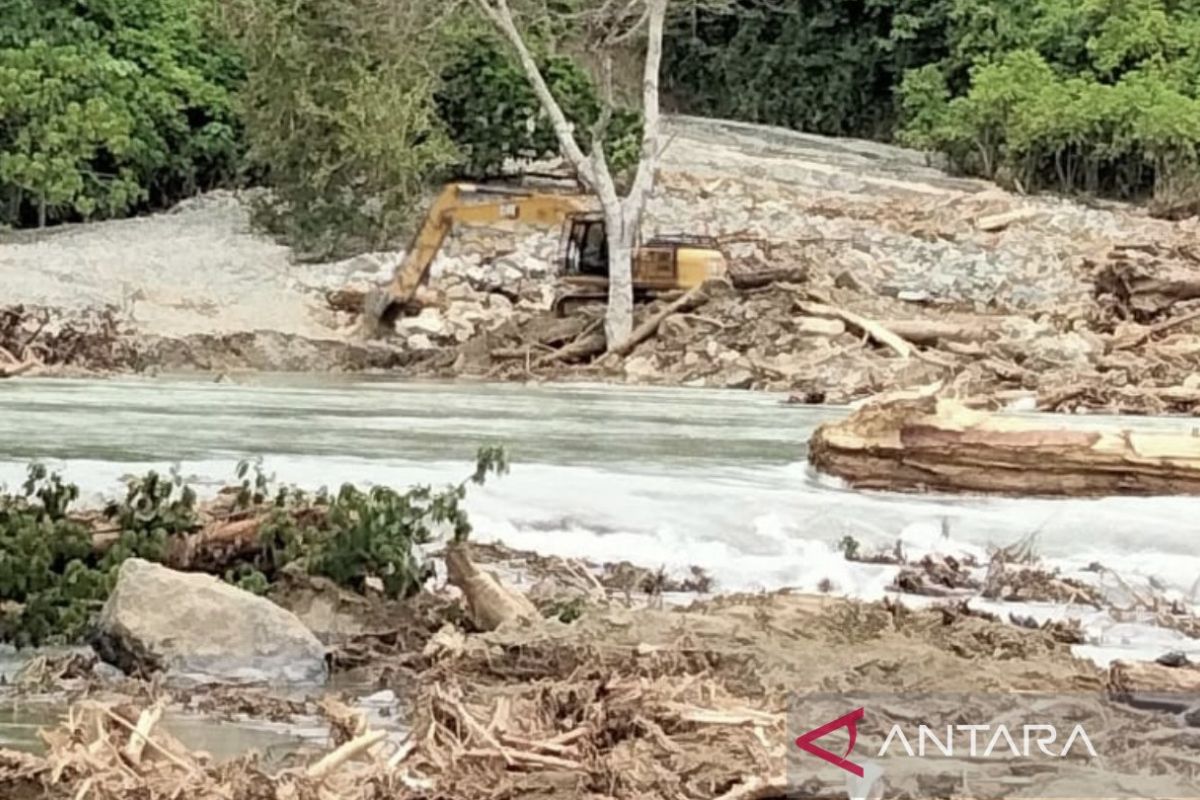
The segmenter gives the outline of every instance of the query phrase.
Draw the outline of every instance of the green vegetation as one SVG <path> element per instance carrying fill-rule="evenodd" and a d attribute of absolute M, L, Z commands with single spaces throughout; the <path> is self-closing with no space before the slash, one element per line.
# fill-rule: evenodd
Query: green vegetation
<path fill-rule="evenodd" d="M 948 58 L 908 74 L 900 90 L 908 121 L 900 137 L 910 144 L 946 153 L 959 168 L 1029 189 L 1051 188 L 1136 198 L 1152 195 L 1164 204 L 1186 201 L 1196 183 L 1200 138 L 1200 3 L 1190 0 L 1138 0 L 1129 3 L 1106 0 L 1039 0 L 1002 4 L 955 0 L 956 32 Z"/>
<path fill-rule="evenodd" d="M 274 189 L 258 218 L 313 255 L 380 245 L 405 230 L 431 184 L 451 176 L 492 177 L 509 158 L 538 158 L 555 152 L 554 136 L 513 56 L 484 21 L 434 0 L 393 3 L 384 0 L 10 0 L 0 35 L 0 225 L 24 226 L 122 215 L 162 207 L 204 188 L 253 182 Z M 958 169 L 1018 187 L 1155 199 L 1180 209 L 1200 207 L 1200 0 L 737 0 L 726 4 L 675 3 L 664 44 L 664 102 L 676 111 L 779 125 L 821 133 L 896 140 L 945 155 Z M 585 39 L 571 0 L 554 0 L 550 16 L 528 28 L 531 45 L 572 123 L 588 132 L 601 116 L 603 91 L 574 53 Z M 605 130 L 604 145 L 618 171 L 638 157 L 638 113 L 618 106 Z"/>
<path fill-rule="evenodd" d="M 376 248 L 403 228 L 431 180 L 445 173 L 456 160 L 454 147 L 436 112 L 433 96 L 437 81 L 438 4 L 430 2 L 393 3 L 380 0 L 228 0 L 225 26 L 239 43 L 248 78 L 237 100 L 249 143 L 249 161 L 274 191 L 274 205 L 260 209 L 260 220 L 316 257 L 350 247 Z"/>
<path fill-rule="evenodd" d="M 896 125 L 898 111 L 893 93 L 908 69 L 931 63 L 946 56 L 951 0 L 740 0 L 727 6 L 715 5 L 713 10 L 694 11 L 683 4 L 673 18 L 664 43 L 663 90 L 670 105 L 689 113 L 783 126 L 817 133 L 875 138 L 889 136 Z"/>
<path fill-rule="evenodd" d="M 112 542 L 93 541 L 95 517 L 74 509 L 79 489 L 35 463 L 19 492 L 0 495 L 0 640 L 22 646 L 79 640 L 115 584 L 118 566 L 130 556 L 167 563 L 171 541 L 196 534 L 205 523 L 195 494 L 176 471 L 166 476 L 153 472 L 129 481 L 124 498 L 104 508 L 100 537 L 115 536 Z M 479 451 L 475 472 L 464 482 L 438 490 L 425 485 L 401 492 L 381 486 L 364 491 L 346 484 L 335 495 L 323 490 L 311 495 L 273 482 L 258 466 L 239 464 L 234 510 L 260 516 L 258 552 L 219 571 L 225 580 L 257 594 L 265 594 L 284 567 L 297 562 L 311 574 L 322 575 L 350 589 L 364 593 L 376 580 L 388 598 L 406 598 L 418 592 L 433 570 L 415 548 L 444 531 L 455 540 L 466 539 L 472 528 L 462 504 L 469 483 L 479 484 L 508 470 L 504 450 L 489 446 Z"/>
<path fill-rule="evenodd" d="M 460 172 L 475 177 L 488 177 L 498 173 L 507 159 L 535 159 L 557 154 L 557 140 L 548 119 L 544 116 L 525 75 L 506 46 L 491 32 L 468 29 L 450 37 L 449 56 L 437 95 L 439 114 L 460 151 Z M 569 57 L 558 53 L 544 52 L 539 66 L 568 119 L 581 130 L 591 130 L 601 118 L 603 104 L 597 87 L 583 67 Z M 641 138 L 640 113 L 616 107 L 605 131 L 604 150 L 615 173 L 624 170 L 637 163 Z"/>
<path fill-rule="evenodd" d="M 837 544 L 837 549 L 841 552 L 847 560 L 857 560 L 861 554 L 861 546 L 857 539 L 848 535 L 842 538 Z"/>
<path fill-rule="evenodd" d="M 1200 2 L 1193 0 L 938 0 L 922 3 L 911 0 L 742 0 L 729 9 L 677 15 L 666 47 L 667 89 L 676 105 L 689 112 L 731 117 L 824 133 L 889 138 L 946 155 L 958 169 L 1028 190 L 1050 189 L 1134 198 L 1153 196 L 1163 206 L 1200 209 Z"/>
<path fill-rule="evenodd" d="M 0 224 L 35 224 L 75 218 L 117 216 L 150 206 L 159 206 L 230 179 L 236 171 L 239 153 L 239 124 L 232 107 L 232 92 L 240 80 L 240 66 L 231 48 L 204 21 L 205 0 L 99 0 L 87 3 L 67 3 L 60 0 L 12 0 L 4 5 L 4 23 L 0 28 Z"/>
<path fill-rule="evenodd" d="M 0 33 L 0 225 L 27 226 L 122 215 L 169 205 L 200 190 L 257 181 L 273 189 L 257 210 L 258 221 L 314 257 L 381 246 L 406 229 L 430 185 L 454 174 L 482 178 L 497 174 L 507 158 L 540 158 L 557 152 L 554 136 L 512 55 L 478 18 L 449 13 L 444 3 L 426 0 L 397 4 L 381 0 L 97 0 L 82 5 L 58 0 L 13 0 Z M 600 93 L 585 68 L 551 48 L 550 32 L 544 30 L 537 41 L 549 79 L 572 122 L 590 129 L 601 116 Z M 617 108 L 606 130 L 605 143 L 617 170 L 637 160 L 638 114 Z"/>

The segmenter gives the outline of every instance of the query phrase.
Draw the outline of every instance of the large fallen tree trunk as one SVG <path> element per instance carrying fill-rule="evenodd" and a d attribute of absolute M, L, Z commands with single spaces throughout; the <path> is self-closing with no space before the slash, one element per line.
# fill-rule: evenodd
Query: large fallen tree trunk
<path fill-rule="evenodd" d="M 847 419 L 820 427 L 810 440 L 809 459 L 815 466 L 860 488 L 911 491 L 975 492 L 1017 495 L 1071 496 L 1200 494 L 1200 429 L 1181 424 L 1178 431 L 1116 429 L 1098 421 L 1092 429 L 1062 426 L 1061 421 L 998 416 L 971 410 L 952 400 L 926 398 L 865 406 Z"/>

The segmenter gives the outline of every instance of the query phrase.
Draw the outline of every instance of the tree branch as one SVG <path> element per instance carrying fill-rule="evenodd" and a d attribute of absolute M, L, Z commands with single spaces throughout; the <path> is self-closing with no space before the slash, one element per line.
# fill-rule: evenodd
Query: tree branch
<path fill-rule="evenodd" d="M 551 91 L 517 27 L 507 0 L 473 0 L 480 10 L 506 38 L 515 50 L 542 108 L 549 116 L 563 156 L 571 163 L 582 183 L 589 189 L 596 189 L 596 177 L 592 166 L 575 139 L 573 129 Z"/>
<path fill-rule="evenodd" d="M 640 220 L 645 204 L 654 184 L 659 155 L 658 143 L 660 118 L 659 93 L 659 78 L 662 56 L 662 42 L 667 0 L 647 0 L 649 19 L 647 50 L 643 82 L 643 132 L 640 162 L 630 191 L 624 203 L 623 214 L 627 226 L 636 226 Z"/>

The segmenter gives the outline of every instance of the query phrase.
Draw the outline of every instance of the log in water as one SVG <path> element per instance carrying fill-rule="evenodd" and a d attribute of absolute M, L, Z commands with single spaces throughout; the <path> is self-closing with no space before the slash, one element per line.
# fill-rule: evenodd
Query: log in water
<path fill-rule="evenodd" d="M 1093 427 L 1065 426 L 1052 416 L 1035 419 L 1006 417 L 974 411 L 948 399 L 925 398 L 864 407 L 850 418 L 820 427 L 810 441 L 810 460 L 817 468 L 839 477 L 858 488 L 911 491 L 970 492 L 1023 496 L 1200 495 L 1200 428 L 1181 420 L 1174 430 L 1138 428 L 1134 422 L 1120 429 L 1099 421 Z"/>

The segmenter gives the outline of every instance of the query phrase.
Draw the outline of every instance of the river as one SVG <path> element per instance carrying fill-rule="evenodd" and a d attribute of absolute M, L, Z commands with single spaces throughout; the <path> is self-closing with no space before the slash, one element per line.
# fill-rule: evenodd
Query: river
<path fill-rule="evenodd" d="M 851 535 L 868 548 L 886 547 L 900 538 L 909 554 L 927 549 L 979 554 L 1037 531 L 1039 551 L 1050 563 L 1074 575 L 1094 561 L 1116 569 L 1135 585 L 1154 579 L 1180 595 L 1190 595 L 1200 570 L 1194 537 L 1200 513 L 1200 498 L 1117 498 L 1077 500 L 955 498 L 855 492 L 808 469 L 805 442 L 815 426 L 847 410 L 790 406 L 778 395 L 733 391 L 557 385 L 551 386 L 400 382 L 293 376 L 262 376 L 228 383 L 202 379 L 26 380 L 0 382 L 0 484 L 19 485 L 29 460 L 43 460 L 94 496 L 117 493 L 123 476 L 177 464 L 196 487 L 212 489 L 231 479 L 239 459 L 256 456 L 281 481 L 312 489 L 348 481 L 398 486 L 459 481 L 471 471 L 475 449 L 482 444 L 503 444 L 513 463 L 511 474 L 470 491 L 467 504 L 479 538 L 549 553 L 680 569 L 695 564 L 713 572 L 720 590 L 815 589 L 825 580 L 838 592 L 866 598 L 883 597 L 894 571 L 845 562 L 834 544 Z M 1200 650 L 1178 636 L 1091 615 L 1084 619 L 1101 650 L 1112 655 L 1132 648 Z M 1187 425 L 1186 420 L 1159 420 L 1160 426 Z"/>

